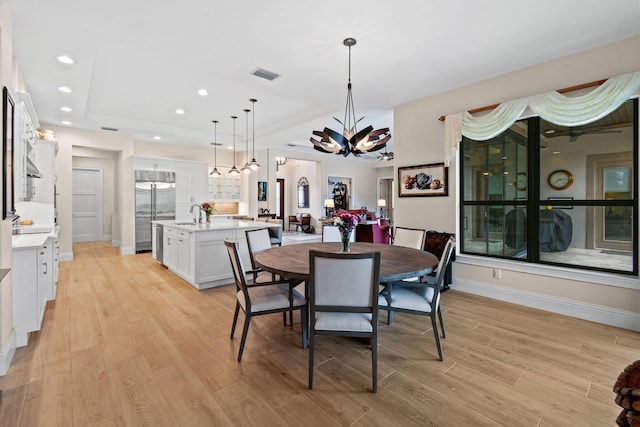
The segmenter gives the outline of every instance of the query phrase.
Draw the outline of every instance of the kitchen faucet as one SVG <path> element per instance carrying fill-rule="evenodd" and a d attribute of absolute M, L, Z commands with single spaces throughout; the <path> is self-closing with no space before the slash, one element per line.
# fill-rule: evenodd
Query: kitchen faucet
<path fill-rule="evenodd" d="M 195 203 L 191 206 L 190 210 L 190 214 L 191 212 L 194 216 L 194 223 L 196 223 L 196 215 L 194 211 L 194 207 L 197 207 L 199 210 L 198 223 L 202 223 L 202 209 L 200 205 L 196 203 Z"/>

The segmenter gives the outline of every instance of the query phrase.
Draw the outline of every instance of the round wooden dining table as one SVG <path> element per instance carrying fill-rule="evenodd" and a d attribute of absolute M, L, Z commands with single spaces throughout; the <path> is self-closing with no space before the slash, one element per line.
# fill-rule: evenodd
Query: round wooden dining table
<path fill-rule="evenodd" d="M 423 276 L 431 272 L 438 262 L 437 256 L 425 251 L 400 246 L 372 243 L 356 242 L 350 244 L 351 253 L 377 252 L 381 253 L 380 270 L 380 282 L 390 282 L 415 277 Z M 272 247 L 254 255 L 254 260 L 265 270 L 277 274 L 287 279 L 309 280 L 309 251 L 313 250 L 325 252 L 342 252 L 342 243 L 319 243 L 306 243 Z"/>

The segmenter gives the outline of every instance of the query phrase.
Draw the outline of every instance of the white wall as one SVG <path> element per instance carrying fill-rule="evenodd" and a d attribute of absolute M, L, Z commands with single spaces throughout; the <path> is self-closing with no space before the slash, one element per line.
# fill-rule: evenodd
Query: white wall
<path fill-rule="evenodd" d="M 545 63 L 403 105 L 395 109 L 395 167 L 440 162 L 444 160 L 444 124 L 438 120 L 439 116 L 484 106 L 560 88 L 568 87 L 634 71 L 640 70 L 640 37 L 634 37 L 622 41 Z M 640 280 L 614 275 L 584 275 L 569 269 L 536 268 L 526 272 L 518 271 L 523 263 L 498 262 L 502 272 L 502 279 L 493 279 L 491 261 L 485 259 L 473 261 L 461 256 L 454 269 L 454 287 L 459 289 L 581 317 L 640 330 Z M 457 228 L 456 182 L 456 169 L 453 161 L 449 173 L 449 197 L 425 198 L 396 198 L 396 222 L 411 226 L 453 231 Z"/>

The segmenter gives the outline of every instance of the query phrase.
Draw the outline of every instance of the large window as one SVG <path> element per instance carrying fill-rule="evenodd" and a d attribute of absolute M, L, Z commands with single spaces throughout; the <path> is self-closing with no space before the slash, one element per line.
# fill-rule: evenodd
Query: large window
<path fill-rule="evenodd" d="M 637 186 L 638 100 L 630 100 L 606 117 L 584 126 L 571 128 L 555 125 L 536 117 L 518 121 L 500 135 L 488 141 L 474 141 L 464 137 L 461 146 L 461 253 L 520 260 L 525 262 L 549 264 L 638 275 Z"/>

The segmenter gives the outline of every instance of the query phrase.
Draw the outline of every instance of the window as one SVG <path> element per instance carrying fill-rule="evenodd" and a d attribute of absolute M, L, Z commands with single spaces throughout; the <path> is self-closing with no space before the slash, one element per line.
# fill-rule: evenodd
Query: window
<path fill-rule="evenodd" d="M 552 124 L 537 117 L 517 121 L 503 133 L 487 141 L 474 141 L 463 137 L 460 154 L 461 204 L 461 236 L 460 249 L 462 253 L 510 259 L 526 262 L 638 275 L 637 255 L 638 249 L 637 213 L 638 101 L 629 100 L 603 119 L 580 127 L 565 127 Z"/>

